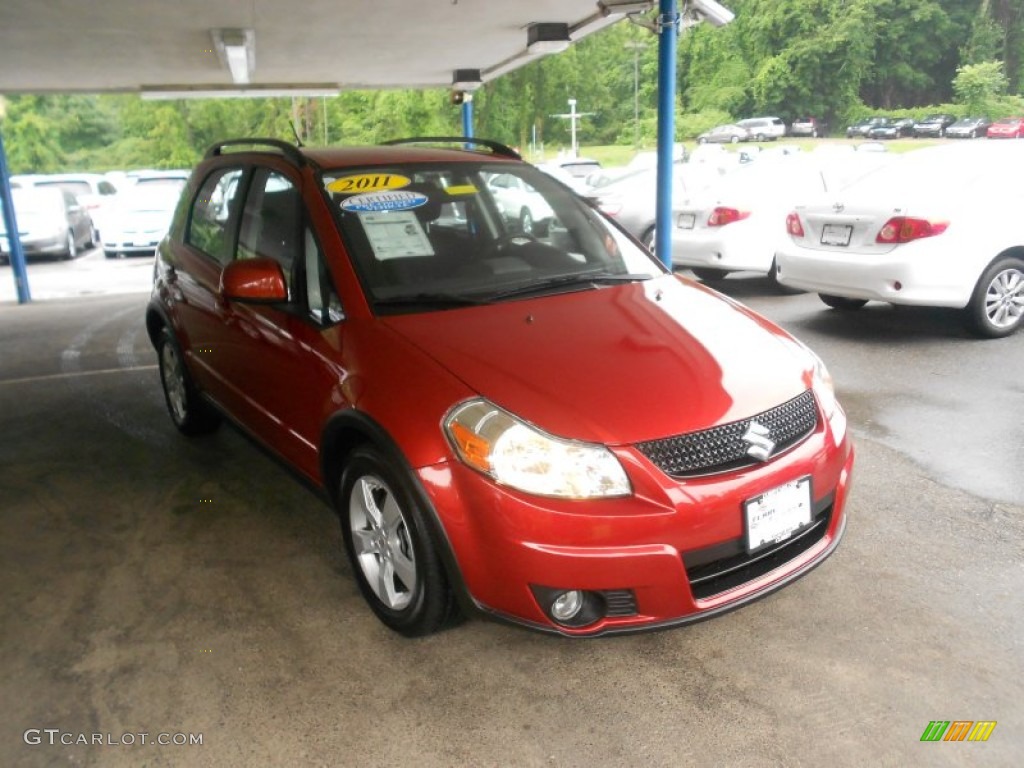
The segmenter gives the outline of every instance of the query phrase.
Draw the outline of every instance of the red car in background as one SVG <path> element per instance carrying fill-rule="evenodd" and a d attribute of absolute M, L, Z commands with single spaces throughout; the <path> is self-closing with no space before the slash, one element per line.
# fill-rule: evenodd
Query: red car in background
<path fill-rule="evenodd" d="M 409 637 L 437 631 L 466 610 L 565 635 L 592 635 L 670 626 L 713 616 L 771 592 L 808 572 L 832 553 L 843 535 L 853 451 L 829 375 L 818 358 L 786 332 L 737 303 L 667 270 L 632 238 L 560 183 L 497 143 L 458 137 L 437 148 L 438 139 L 409 140 L 397 146 L 313 149 L 260 138 L 216 144 L 192 174 L 170 230 L 158 248 L 147 321 L 171 420 L 187 436 L 213 431 L 225 414 L 330 498 L 340 517 L 344 544 L 363 597 L 384 625 Z M 488 181 L 501 174 L 515 175 L 544 198 L 553 215 L 541 233 L 503 215 Z"/>
<path fill-rule="evenodd" d="M 1024 117 L 1006 117 L 993 122 L 988 128 L 986 134 L 988 138 L 1024 138 Z"/>

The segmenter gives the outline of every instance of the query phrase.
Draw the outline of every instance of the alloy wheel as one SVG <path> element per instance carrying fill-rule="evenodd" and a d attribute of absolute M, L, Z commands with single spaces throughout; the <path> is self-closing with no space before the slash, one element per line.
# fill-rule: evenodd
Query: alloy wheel
<path fill-rule="evenodd" d="M 401 611 L 407 607 L 415 594 L 417 586 L 417 565 L 409 527 L 395 494 L 381 478 L 373 475 L 363 475 L 356 480 L 349 498 L 349 520 L 355 557 L 368 585 L 378 600 L 390 610 Z"/>
<path fill-rule="evenodd" d="M 1014 327 L 1021 322 L 1024 311 L 1024 273 L 1018 267 L 1008 267 L 994 275 L 987 287 L 985 296 L 984 311 L 990 323 L 1000 330 Z"/>

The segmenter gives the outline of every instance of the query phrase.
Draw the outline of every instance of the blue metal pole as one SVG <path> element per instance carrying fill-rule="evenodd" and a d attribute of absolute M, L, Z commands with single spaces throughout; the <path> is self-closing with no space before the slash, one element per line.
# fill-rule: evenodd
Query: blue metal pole
<path fill-rule="evenodd" d="M 676 54 L 680 15 L 678 9 L 678 0 L 660 0 L 658 23 L 659 45 L 657 161 L 657 197 L 655 227 L 655 253 L 668 268 L 672 269 L 671 242 L 672 187 L 675 128 Z"/>
<path fill-rule="evenodd" d="M 464 97 L 462 105 L 462 116 L 463 136 L 471 138 L 474 136 L 473 131 L 473 117 L 472 94 L 467 92 Z"/>
<path fill-rule="evenodd" d="M 2 135 L 0 132 L 0 205 L 2 209 L 11 265 L 16 287 L 18 302 L 22 304 L 30 302 L 31 298 L 24 254 L 18 233 L 18 228 L 9 183 L 9 173 Z"/>

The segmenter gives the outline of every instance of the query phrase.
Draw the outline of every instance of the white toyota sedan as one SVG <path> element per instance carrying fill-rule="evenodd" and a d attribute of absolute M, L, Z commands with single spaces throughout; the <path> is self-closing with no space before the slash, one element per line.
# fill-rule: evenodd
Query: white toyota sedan
<path fill-rule="evenodd" d="M 1024 145 L 989 142 L 942 146 L 917 150 L 846 188 L 841 194 L 796 206 L 785 221 L 790 241 L 779 250 L 777 279 L 784 285 L 818 293 L 826 305 L 839 309 L 859 309 L 872 299 L 896 304 L 961 308 L 969 328 L 983 337 L 1002 337 L 1020 328 L 1024 311 L 1024 194 L 1020 171 L 1024 166 Z"/>
<path fill-rule="evenodd" d="M 890 160 L 889 153 L 851 153 L 804 153 L 770 156 L 764 151 L 756 161 L 743 165 L 704 189 L 677 195 L 673 206 L 672 257 L 674 266 L 688 268 L 704 281 L 724 278 L 729 272 L 752 271 L 775 277 L 777 251 L 788 239 L 783 222 L 795 203 L 825 192 L 835 193 L 854 180 L 866 175 Z"/>

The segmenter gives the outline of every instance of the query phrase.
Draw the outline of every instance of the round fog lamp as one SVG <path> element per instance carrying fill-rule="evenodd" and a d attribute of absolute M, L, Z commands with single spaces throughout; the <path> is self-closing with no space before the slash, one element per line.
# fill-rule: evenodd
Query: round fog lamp
<path fill-rule="evenodd" d="M 582 608 L 584 603 L 583 598 L 583 592 L 576 590 L 570 590 L 560 594 L 554 601 L 551 606 L 551 615 L 557 621 L 564 623 L 571 620 L 577 616 Z"/>

